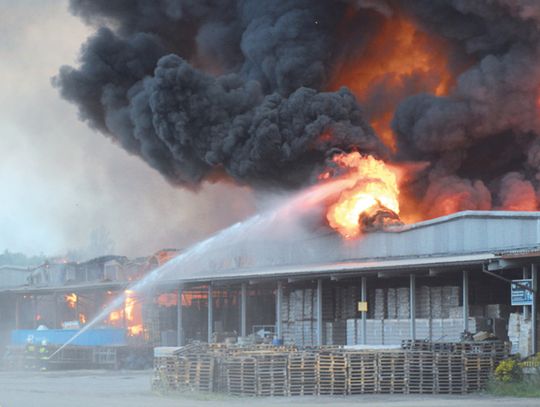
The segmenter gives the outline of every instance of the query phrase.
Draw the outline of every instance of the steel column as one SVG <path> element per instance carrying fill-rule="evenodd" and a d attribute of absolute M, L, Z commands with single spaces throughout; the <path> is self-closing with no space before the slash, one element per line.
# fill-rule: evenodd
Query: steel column
<path fill-rule="evenodd" d="M 212 343 L 213 335 L 213 289 L 211 284 L 208 284 L 208 319 L 207 323 L 208 327 L 208 337 L 207 339 L 208 343 Z"/>
<path fill-rule="evenodd" d="M 247 310 L 247 283 L 242 283 L 241 286 L 240 312 L 240 336 L 242 337 L 246 337 L 247 335 L 247 326 L 246 322 Z"/>
<path fill-rule="evenodd" d="M 362 311 L 361 315 L 362 329 L 362 344 L 367 344 L 367 312 L 363 311 Z M 361 299 L 362 303 L 367 301 L 367 278 L 362 276 L 361 281 Z"/>
<path fill-rule="evenodd" d="M 20 297 L 19 295 L 15 295 L 15 327 L 17 330 L 20 329 L 20 308 L 21 306 L 20 301 Z"/>
<path fill-rule="evenodd" d="M 523 315 L 524 319 L 529 319 L 530 315 L 529 310 L 529 306 L 525 305 L 522 307 Z M 530 278 L 528 270 L 529 266 L 523 266 L 522 271 L 522 277 L 523 279 L 527 279 Z"/>
<path fill-rule="evenodd" d="M 318 279 L 317 282 L 317 293 L 316 291 L 317 301 L 316 317 L 317 325 L 317 344 L 322 347 L 323 343 L 323 332 L 322 309 L 322 279 Z"/>
<path fill-rule="evenodd" d="M 531 274 L 533 294 L 533 302 L 531 308 L 532 319 L 531 323 L 532 329 L 532 353 L 535 354 L 539 351 L 538 348 L 538 308 L 537 304 L 538 292 L 538 268 L 536 264 L 533 264 L 531 268 Z"/>
<path fill-rule="evenodd" d="M 37 316 L 37 297 L 36 295 L 32 295 L 32 303 L 33 321 L 33 329 L 36 329 L 38 326 L 39 322 L 36 318 Z"/>
<path fill-rule="evenodd" d="M 281 339 L 282 339 L 282 315 L 281 310 L 282 306 L 283 288 L 283 282 L 278 280 L 277 284 L 276 297 L 276 338 Z"/>
<path fill-rule="evenodd" d="M 412 341 L 416 340 L 416 277 L 413 273 L 410 276 L 410 334 Z"/>
<path fill-rule="evenodd" d="M 54 317 L 54 327 L 52 328 L 60 328 L 59 324 L 60 326 L 58 315 L 58 294 L 56 293 L 53 294 Z"/>
<path fill-rule="evenodd" d="M 463 330 L 468 333 L 469 330 L 469 271 L 463 271 L 462 297 L 463 303 Z"/>
<path fill-rule="evenodd" d="M 183 318 L 182 296 L 183 292 L 183 288 L 179 287 L 177 291 L 177 346 L 183 346 L 184 344 Z"/>

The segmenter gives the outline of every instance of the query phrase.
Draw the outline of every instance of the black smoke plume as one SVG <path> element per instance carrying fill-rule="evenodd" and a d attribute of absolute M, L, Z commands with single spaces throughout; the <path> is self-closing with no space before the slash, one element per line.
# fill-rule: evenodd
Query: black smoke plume
<path fill-rule="evenodd" d="M 173 183 L 195 188 L 202 179 L 225 173 L 240 182 L 256 186 L 271 185 L 297 187 L 310 181 L 314 172 L 337 150 L 355 150 L 389 158 L 389 153 L 368 123 L 369 119 L 350 90 L 328 91 L 328 86 L 341 65 L 352 58 L 362 64 L 362 53 L 385 21 L 402 14 L 424 32 L 449 44 L 447 65 L 455 83 L 444 97 L 420 92 L 419 80 L 412 75 L 404 91 L 380 93 L 401 98 L 391 123 L 398 142 L 394 160 L 430 161 L 431 166 L 408 186 L 408 193 L 421 200 L 430 217 L 439 214 L 435 208 L 448 203 L 456 194 L 461 197 L 455 209 L 483 209 L 509 206 L 520 209 L 514 194 L 530 199 L 538 189 L 540 169 L 540 2 L 533 0 L 494 0 L 490 1 L 430 0 L 70 0 L 71 11 L 98 28 L 82 47 L 78 68 L 63 66 L 53 81 L 64 97 L 78 106 L 81 119 L 151 165 Z M 366 112 L 377 112 L 386 102 L 378 93 L 367 97 Z M 383 82 L 370 85 L 379 90 L 385 86 Z"/>

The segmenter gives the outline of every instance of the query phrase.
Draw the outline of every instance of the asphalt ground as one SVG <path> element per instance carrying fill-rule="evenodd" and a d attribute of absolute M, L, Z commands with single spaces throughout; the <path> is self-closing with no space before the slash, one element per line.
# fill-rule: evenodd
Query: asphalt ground
<path fill-rule="evenodd" d="M 370 395 L 360 396 L 342 396 L 274 398 L 243 398 L 214 394 L 187 393 L 180 395 L 162 395 L 152 392 L 150 385 L 151 372 L 111 371 L 5 372 L 0 372 L 0 407 L 170 407 L 174 406 L 193 407 L 268 407 L 297 405 L 302 406 L 326 406 L 413 407 L 438 406 L 443 407 L 540 407 L 540 399 L 494 397 L 482 394 L 459 396 Z"/>

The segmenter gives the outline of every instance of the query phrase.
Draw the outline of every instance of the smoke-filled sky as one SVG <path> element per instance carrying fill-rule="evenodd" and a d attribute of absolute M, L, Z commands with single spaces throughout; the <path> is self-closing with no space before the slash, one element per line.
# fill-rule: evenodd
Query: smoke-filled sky
<path fill-rule="evenodd" d="M 2 105 L 0 120 L 2 137 L 2 243 L 12 249 L 55 251 L 85 246 L 85 238 L 96 226 L 109 230 L 119 253 L 132 253 L 185 244 L 254 211 L 254 196 L 270 189 L 293 190 L 313 183 L 337 152 L 359 151 L 411 169 L 399 189 L 402 220 L 415 221 L 469 209 L 537 210 L 540 185 L 540 2 L 536 0 L 76 0 L 52 2 L 24 1 L 14 4 L 0 0 Z M 251 189 L 232 186 L 234 181 Z"/>
<path fill-rule="evenodd" d="M 402 187 L 402 203 L 409 220 L 425 219 L 467 209 L 537 210 L 538 206 L 540 140 L 540 3 L 536 0 L 203 0 L 70 0 L 70 11 L 96 29 L 83 43 L 79 64 L 64 64 L 53 82 L 62 97 L 77 106 L 81 120 L 159 171 L 173 185 L 196 187 L 204 180 L 227 176 L 256 189 L 278 186 L 292 189 L 311 183 L 335 152 L 355 150 L 394 162 L 415 161 L 427 164 Z"/>
<path fill-rule="evenodd" d="M 0 250 L 22 251 L 28 254 L 44 253 L 50 255 L 62 254 L 69 250 L 86 250 L 93 230 L 106 230 L 115 244 L 115 252 L 131 256 L 145 255 L 164 247 L 182 247 L 253 212 L 252 194 L 246 189 L 227 184 L 204 184 L 198 193 L 172 187 L 155 171 L 138 158 L 130 155 L 78 120 L 76 107 L 61 99 L 50 83 L 62 64 L 75 63 L 81 43 L 94 30 L 69 13 L 67 0 L 0 0 Z"/>

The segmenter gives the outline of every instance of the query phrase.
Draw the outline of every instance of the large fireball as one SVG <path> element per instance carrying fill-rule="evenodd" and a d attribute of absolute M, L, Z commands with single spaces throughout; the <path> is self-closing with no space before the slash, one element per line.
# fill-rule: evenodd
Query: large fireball
<path fill-rule="evenodd" d="M 336 230 L 347 239 L 358 237 L 362 231 L 361 219 L 365 216 L 370 216 L 379 209 L 384 209 L 399 215 L 399 191 L 396 171 L 382 161 L 370 156 L 362 156 L 358 151 L 347 154 L 338 154 L 333 159 L 334 163 L 344 171 L 343 177 L 350 181 L 350 187 L 342 191 L 336 202 L 329 206 L 326 216 L 330 226 Z"/>

